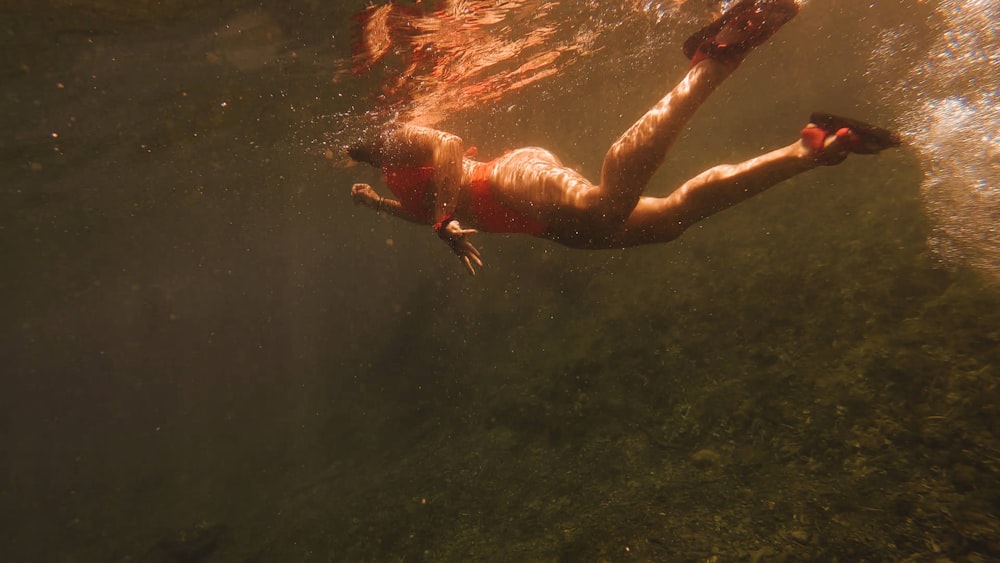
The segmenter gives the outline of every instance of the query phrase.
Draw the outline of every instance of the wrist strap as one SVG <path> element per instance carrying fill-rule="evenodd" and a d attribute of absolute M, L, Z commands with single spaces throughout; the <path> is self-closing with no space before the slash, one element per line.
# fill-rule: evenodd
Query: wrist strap
<path fill-rule="evenodd" d="M 454 213 L 450 213 L 445 215 L 442 219 L 433 225 L 433 230 L 437 233 L 440 238 L 447 238 L 445 232 L 445 228 L 452 222 L 456 220 Z"/>

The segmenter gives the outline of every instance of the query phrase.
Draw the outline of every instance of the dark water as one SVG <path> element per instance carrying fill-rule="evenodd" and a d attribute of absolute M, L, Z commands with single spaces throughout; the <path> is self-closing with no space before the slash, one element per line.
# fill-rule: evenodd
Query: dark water
<path fill-rule="evenodd" d="M 953 2 L 807 3 L 796 21 L 746 63 L 700 112 L 650 190 L 657 193 L 716 163 L 737 161 L 792 140 L 810 111 L 821 108 L 902 128 L 910 147 L 801 176 L 698 226 L 670 245 L 614 252 L 580 252 L 525 238 L 482 235 L 485 271 L 469 280 L 426 228 L 391 221 L 351 205 L 347 192 L 355 180 L 378 184 L 377 174 L 325 158 L 346 118 L 371 109 L 368 94 L 379 77 L 350 77 L 351 17 L 366 3 L 276 2 L 89 4 L 13 2 L 1 11 L 0 258 L 3 468 L 0 548 L 9 561 L 244 561 L 551 560 L 584 561 L 992 560 L 1000 557 L 1000 388 L 1000 288 L 996 276 L 996 190 L 995 161 L 996 91 L 935 78 L 938 38 L 960 62 Z M 682 75 L 686 64 L 677 47 L 704 6 L 639 5 L 632 14 L 581 6 L 599 42 L 597 54 L 488 108 L 455 117 L 446 125 L 487 151 L 540 143 L 594 178 L 607 144 Z M 939 142 L 979 136 L 984 156 Z M 575 7 L 563 5 L 556 21 L 571 23 Z M 961 128 L 969 110 L 981 129 Z"/>

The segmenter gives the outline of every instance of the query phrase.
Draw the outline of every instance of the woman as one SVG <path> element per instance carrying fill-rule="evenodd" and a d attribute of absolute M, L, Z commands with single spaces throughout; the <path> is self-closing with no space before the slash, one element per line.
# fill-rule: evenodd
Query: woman
<path fill-rule="evenodd" d="M 490 162 L 478 162 L 466 156 L 461 139 L 446 132 L 408 125 L 386 131 L 373 141 L 348 148 L 351 158 L 382 168 L 387 184 L 398 199 L 385 199 L 364 183 L 352 186 L 354 202 L 406 219 L 431 225 L 473 275 L 482 264 L 479 251 L 468 239 L 480 231 L 526 233 L 577 248 L 619 248 L 674 240 L 694 223 L 763 191 L 784 180 L 818 166 L 838 164 L 851 153 L 872 154 L 900 144 L 898 138 L 890 132 L 846 118 L 816 112 L 794 143 L 740 164 L 714 167 L 683 184 L 666 198 L 641 196 L 669 149 L 695 111 L 747 55 L 797 14 L 798 6 L 794 0 L 743 0 L 686 41 L 683 52 L 693 61 L 685 78 L 613 144 L 604 158 L 599 184 L 592 183 L 544 149 L 532 147 L 514 150 Z"/>

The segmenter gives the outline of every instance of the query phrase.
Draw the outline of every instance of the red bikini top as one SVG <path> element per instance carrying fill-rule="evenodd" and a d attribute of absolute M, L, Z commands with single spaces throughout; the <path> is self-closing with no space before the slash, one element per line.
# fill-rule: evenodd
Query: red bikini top
<path fill-rule="evenodd" d="M 385 182 L 392 192 L 398 199 L 405 211 L 418 221 L 432 223 L 434 218 L 434 197 L 431 191 L 434 177 L 434 166 L 395 166 L 389 165 L 382 168 Z M 466 149 L 464 157 L 473 158 L 479 153 L 477 147 L 473 146 Z"/>
<path fill-rule="evenodd" d="M 432 222 L 434 216 L 432 187 L 434 175 L 434 168 L 430 166 L 409 167 L 401 166 L 385 166 L 383 169 L 384 179 L 387 185 L 400 202 L 405 211 L 418 221 L 427 222 Z"/>

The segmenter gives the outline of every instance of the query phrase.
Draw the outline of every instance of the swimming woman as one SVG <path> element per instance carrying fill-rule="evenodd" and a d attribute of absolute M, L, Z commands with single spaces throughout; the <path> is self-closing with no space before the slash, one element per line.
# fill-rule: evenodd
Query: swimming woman
<path fill-rule="evenodd" d="M 745 200 L 786 179 L 816 167 L 841 163 L 849 154 L 872 154 L 900 144 L 896 134 L 855 120 L 816 112 L 794 143 L 739 164 L 716 166 L 690 179 L 665 198 L 641 195 L 693 113 L 748 55 L 797 14 L 799 5 L 793 0 L 743 0 L 686 40 L 683 51 L 692 64 L 684 79 L 613 143 L 604 159 L 599 184 L 593 184 L 545 149 L 533 147 L 517 149 L 486 163 L 467 156 L 462 139 L 446 132 L 409 125 L 387 129 L 376 138 L 348 148 L 351 158 L 379 167 L 396 199 L 383 198 L 368 184 L 354 184 L 351 195 L 356 203 L 415 222 L 431 225 L 473 276 L 482 263 L 479 251 L 468 239 L 480 231 L 499 233 L 524 233 L 578 248 L 618 248 L 671 241 L 698 221 Z"/>

